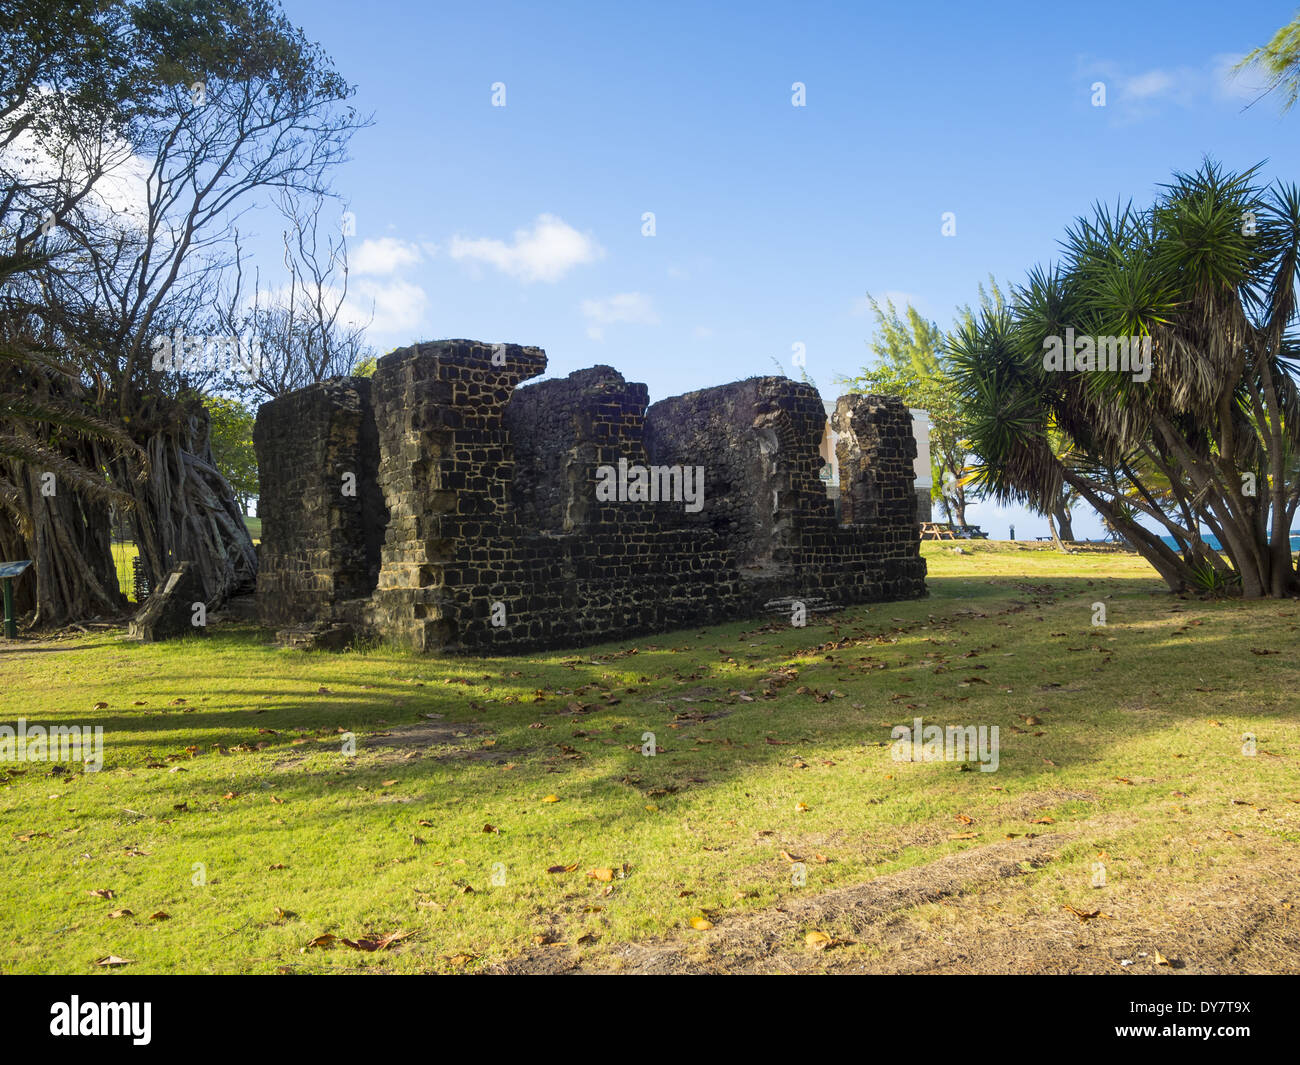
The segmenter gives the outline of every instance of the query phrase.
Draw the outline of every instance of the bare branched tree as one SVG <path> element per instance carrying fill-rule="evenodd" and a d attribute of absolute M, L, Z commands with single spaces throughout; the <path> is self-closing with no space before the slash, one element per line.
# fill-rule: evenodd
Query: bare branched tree
<path fill-rule="evenodd" d="M 24 44 L 23 30 L 10 31 L 22 73 L 1 75 L 0 146 L 7 146 L 0 200 L 0 229 L 15 247 L 46 253 L 46 265 L 17 281 L 12 291 L 39 314 L 41 340 L 72 355 L 116 423 L 128 431 L 138 450 L 90 457 L 133 504 L 130 515 L 145 572 L 155 585 L 177 561 L 194 562 L 210 600 L 219 599 L 253 580 L 257 560 L 232 490 L 212 464 L 200 394 L 209 381 L 154 362 L 161 337 L 205 337 L 220 329 L 219 302 L 223 273 L 237 261 L 236 228 L 240 217 L 265 195 L 323 196 L 330 169 L 344 159 L 350 134 L 364 123 L 347 103 L 353 91 L 323 54 L 284 18 L 274 0 L 226 0 L 198 6 L 163 0 L 124 0 L 78 5 L 79 19 L 61 15 L 58 0 L 0 0 L 21 9 L 29 30 L 53 20 L 63 49 Z M 41 620 L 66 621 L 110 597 L 116 587 L 88 597 L 50 597 L 41 602 Z M 54 550 L 38 562 L 43 571 L 97 570 L 70 550 Z M 33 515 L 44 505 L 28 493 L 22 505 Z"/>
<path fill-rule="evenodd" d="M 348 299 L 348 256 L 345 230 L 329 207 L 332 199 L 321 194 L 305 201 L 284 192 L 278 199 L 278 208 L 286 223 L 282 236 L 286 282 L 280 287 L 263 287 L 259 271 L 249 301 L 242 301 L 242 268 L 234 269 L 235 282 L 223 303 L 222 323 L 226 331 L 245 339 L 259 354 L 258 374 L 247 382 L 252 391 L 273 398 L 328 378 L 352 374 L 359 363 L 373 353 L 364 340 L 369 320 L 359 322 Z M 243 382 L 227 380 L 226 385 L 238 389 Z"/>

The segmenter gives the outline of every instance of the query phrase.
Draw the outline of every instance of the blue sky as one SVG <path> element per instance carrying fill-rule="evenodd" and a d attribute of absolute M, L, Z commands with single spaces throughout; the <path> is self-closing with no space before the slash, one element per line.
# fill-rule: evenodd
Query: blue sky
<path fill-rule="evenodd" d="M 288 16 L 333 56 L 375 124 L 357 135 L 334 184 L 357 219 L 350 243 L 353 294 L 375 313 L 370 339 L 381 352 L 417 340 L 456 336 L 545 347 L 552 375 L 603 362 L 648 385 L 652 401 L 678 393 L 792 367 L 792 345 L 804 344 L 808 373 L 828 399 L 839 393 L 834 380 L 869 362 L 866 293 L 911 302 L 945 328 L 990 273 L 1005 284 L 1054 255 L 1065 226 L 1097 200 L 1148 199 L 1174 169 L 1193 170 L 1207 153 L 1233 169 L 1265 161 L 1268 178 L 1300 179 L 1300 112 L 1283 116 L 1274 97 L 1243 110 L 1256 93 L 1225 69 L 1293 16 L 1292 5 L 1277 3 L 790 4 L 464 4 L 285 0 Z M 1012 520 L 1020 537 L 1047 532 L 1044 519 L 977 504 L 970 517 L 1001 537 Z M 1097 521 L 1080 509 L 1077 534 L 1098 535 Z M 806 107 L 792 107 L 793 83 L 806 85 Z M 944 212 L 955 213 L 956 236 L 941 236 Z M 1097 81 L 1106 85 L 1106 107 L 1091 105 Z M 655 236 L 642 236 L 644 213 L 654 212 Z M 505 86 L 505 107 L 493 106 L 493 84 Z"/>

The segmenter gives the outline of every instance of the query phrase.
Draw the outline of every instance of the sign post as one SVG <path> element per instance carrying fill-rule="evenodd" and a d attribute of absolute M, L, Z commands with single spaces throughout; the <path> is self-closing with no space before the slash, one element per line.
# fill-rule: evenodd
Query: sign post
<path fill-rule="evenodd" d="M 0 563 L 0 579 L 3 583 L 4 625 L 4 634 L 6 639 L 17 639 L 17 628 L 14 613 L 13 582 L 30 564 L 30 559 L 20 561 Z"/>

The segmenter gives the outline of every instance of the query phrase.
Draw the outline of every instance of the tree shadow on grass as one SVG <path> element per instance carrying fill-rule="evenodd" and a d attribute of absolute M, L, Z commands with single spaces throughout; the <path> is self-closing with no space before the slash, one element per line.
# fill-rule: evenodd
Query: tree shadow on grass
<path fill-rule="evenodd" d="M 1154 580 L 1109 578 L 963 578 L 931 578 L 931 599 L 851 608 L 798 630 L 751 621 L 664 634 L 548 655 L 484 658 L 422 658 L 380 651 L 384 668 L 430 678 L 449 673 L 491 676 L 491 694 L 457 685 L 420 687 L 364 673 L 369 689 L 274 695 L 275 702 L 259 709 L 143 708 L 139 714 L 75 714 L 78 723 L 105 726 L 107 751 L 173 752 L 199 739 L 206 759 L 212 745 L 262 744 L 241 758 L 317 757 L 319 744 L 294 744 L 295 731 L 317 736 L 343 728 L 363 737 L 440 713 L 445 721 L 489 728 L 500 751 L 520 752 L 521 776 L 555 780 L 551 768 L 575 766 L 576 793 L 589 799 L 660 793 L 664 801 L 779 766 L 813 750 L 893 744 L 886 722 L 999 726 L 1001 745 L 999 771 L 957 775 L 954 764 L 898 765 L 882 751 L 882 768 L 896 768 L 903 795 L 936 784 L 1046 786 L 1059 770 L 1094 764 L 1113 776 L 1116 747 L 1167 726 L 1170 716 L 1204 717 L 1204 710 L 1176 698 L 1196 686 L 1186 668 L 1219 660 L 1256 665 L 1277 678 L 1251 694 L 1277 692 L 1276 706 L 1254 705 L 1253 714 L 1292 717 L 1282 693 L 1295 689 L 1296 671 L 1279 656 L 1256 662 L 1249 650 L 1269 633 L 1263 619 L 1235 632 L 1212 632 L 1214 622 L 1231 619 L 1251 604 L 1182 601 L 1167 595 L 1151 603 Z M 445 754 L 418 757 L 399 766 L 404 785 L 490 801 L 495 766 Z M 189 673 L 183 680 L 219 702 L 254 701 L 266 694 L 257 684 L 257 669 L 273 675 L 284 659 L 268 654 L 239 685 L 224 673 Z M 1189 649 L 1165 632 L 1129 625 L 1165 620 L 1175 605 L 1211 619 Z M 772 700 L 761 692 L 768 672 L 793 662 L 811 689 L 843 692 L 823 702 L 787 683 Z M 283 792 L 312 798 L 331 769 L 284 776 Z M 571 691 L 597 683 L 639 689 L 612 705 Z M 314 653 L 303 660 L 340 687 L 332 675 L 350 665 L 349 656 Z M 362 763 L 347 770 L 347 784 L 372 784 L 398 769 Z M 1108 594 L 1112 623 L 1098 632 L 1090 626 L 1087 598 Z M 255 632 L 223 634 L 220 653 L 263 647 Z M 723 712 L 706 735 L 703 723 L 672 720 L 682 711 Z M 638 750 L 644 730 L 655 732 L 666 753 L 645 759 Z M 530 703 L 539 670 L 550 675 L 545 700 Z M 714 688 L 720 699 L 680 696 L 700 688 Z M 1139 705 L 1159 699 L 1160 711 L 1146 720 Z M 41 715 L 29 723 L 66 723 L 66 716 Z M 693 745 L 697 735 L 733 746 Z M 592 730 L 614 745 L 583 742 Z M 571 701 L 594 707 L 588 714 L 569 711 Z M 1041 728 L 1024 723 L 1029 713 L 1041 717 Z M 762 656 L 752 666 L 742 660 L 748 652 Z M 564 747 L 583 755 L 566 763 Z M 1018 625 L 1013 643 L 1003 625 Z M 596 820 L 625 817 L 622 808 Z"/>

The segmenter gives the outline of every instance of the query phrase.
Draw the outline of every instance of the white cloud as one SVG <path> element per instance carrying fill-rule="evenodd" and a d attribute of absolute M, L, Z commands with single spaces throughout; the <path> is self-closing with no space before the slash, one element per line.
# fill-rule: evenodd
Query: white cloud
<path fill-rule="evenodd" d="M 400 278 L 387 278 L 380 280 L 363 278 L 350 280 L 345 297 L 340 286 L 326 285 L 320 294 L 326 307 L 333 308 L 343 296 L 338 316 L 339 324 L 345 328 L 360 328 L 365 330 L 368 342 L 380 347 L 392 336 L 417 334 L 427 328 L 426 313 L 429 302 L 427 293 L 420 285 Z M 284 305 L 290 297 L 291 287 L 287 283 L 262 288 L 258 296 L 263 306 Z M 300 306 L 299 313 L 309 313 L 306 308 Z M 251 300 L 245 300 L 245 306 L 251 306 Z"/>
<path fill-rule="evenodd" d="M 604 300 L 583 300 L 581 307 L 582 314 L 589 322 L 587 333 L 591 339 L 599 341 L 604 339 L 604 326 L 614 324 L 638 324 L 655 325 L 660 322 L 649 297 L 639 292 L 628 292 L 614 295 Z"/>
<path fill-rule="evenodd" d="M 604 251 L 591 235 L 580 232 L 556 216 L 544 213 L 535 220 L 532 229 L 516 229 L 511 245 L 494 238 L 469 239 L 459 236 L 452 238 L 449 251 L 451 258 L 490 265 L 504 273 L 526 282 L 556 282 L 576 266 L 592 262 L 604 255 Z"/>
<path fill-rule="evenodd" d="M 421 262 L 424 256 L 420 246 L 390 237 L 363 240 L 355 249 L 349 251 L 348 260 L 350 273 L 368 275 L 389 275 Z"/>
<path fill-rule="evenodd" d="M 1126 97 L 1139 100 L 1166 94 L 1175 88 L 1176 82 L 1175 76 L 1166 71 L 1157 69 L 1134 76 L 1121 79 L 1121 92 Z"/>
<path fill-rule="evenodd" d="M 1254 66 L 1237 73 L 1233 68 L 1243 58 L 1243 53 L 1219 53 L 1199 65 L 1132 71 L 1113 61 L 1092 59 L 1080 61 L 1080 70 L 1087 80 L 1100 80 L 1106 84 L 1108 93 L 1107 104 L 1126 120 L 1155 117 L 1166 104 L 1190 108 L 1204 105 L 1209 100 L 1232 103 L 1247 103 L 1258 97 L 1267 86 L 1267 75 Z"/>
<path fill-rule="evenodd" d="M 714 337 L 714 331 L 712 327 L 701 325 L 696 325 L 693 330 L 693 336 L 698 339 L 708 339 Z"/>
<path fill-rule="evenodd" d="M 348 317 L 355 322 L 370 322 L 368 334 L 392 334 L 413 332 L 423 325 L 428 302 L 428 295 L 420 285 L 401 279 L 383 281 L 363 280 L 350 288 L 345 310 Z"/>

